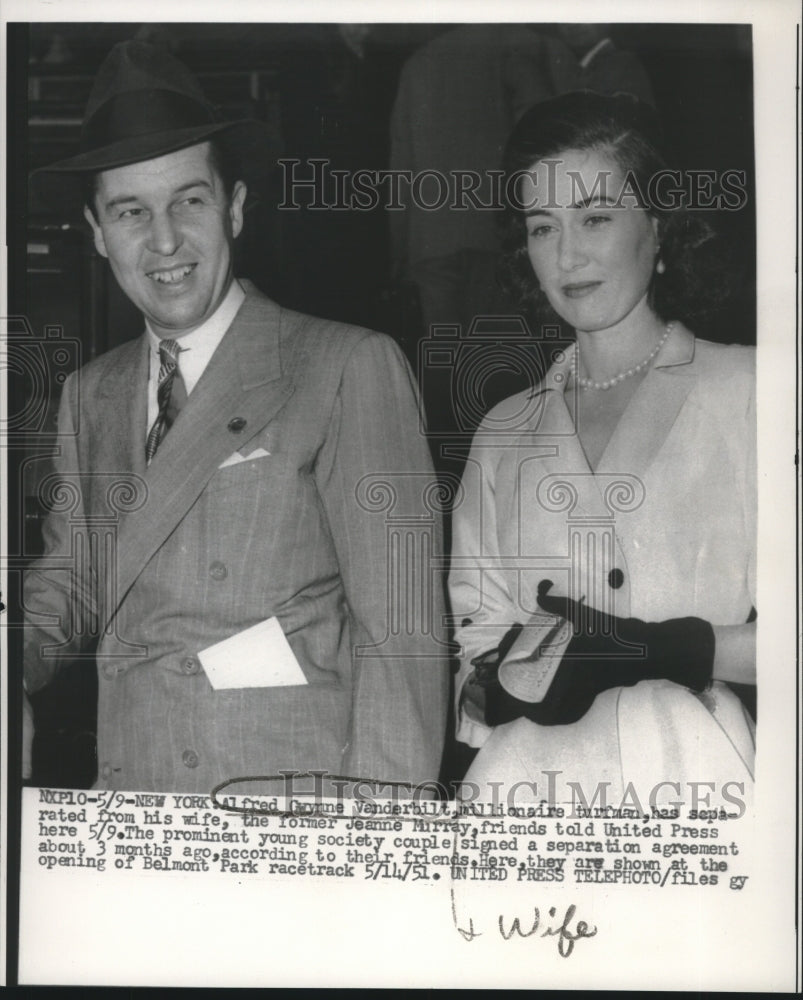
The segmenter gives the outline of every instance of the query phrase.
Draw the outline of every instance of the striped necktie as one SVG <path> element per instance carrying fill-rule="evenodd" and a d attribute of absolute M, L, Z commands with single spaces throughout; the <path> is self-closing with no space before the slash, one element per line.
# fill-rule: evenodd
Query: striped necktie
<path fill-rule="evenodd" d="M 149 433 L 146 444 L 146 461 L 150 463 L 165 435 L 172 425 L 187 397 L 186 390 L 178 364 L 178 356 L 182 349 L 176 341 L 171 339 L 162 339 L 159 346 L 160 362 L 157 393 L 158 413 Z"/>

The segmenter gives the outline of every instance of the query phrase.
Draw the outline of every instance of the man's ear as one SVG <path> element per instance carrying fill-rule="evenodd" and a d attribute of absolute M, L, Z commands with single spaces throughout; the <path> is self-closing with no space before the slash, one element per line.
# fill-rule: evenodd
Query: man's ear
<path fill-rule="evenodd" d="M 100 255 L 104 257 L 108 256 L 101 228 L 90 208 L 86 204 L 83 209 L 84 217 L 89 224 L 92 230 L 95 248 Z"/>
<path fill-rule="evenodd" d="M 243 181 L 237 180 L 233 186 L 229 212 L 233 238 L 237 238 L 242 230 L 244 205 L 247 193 L 247 187 Z"/>

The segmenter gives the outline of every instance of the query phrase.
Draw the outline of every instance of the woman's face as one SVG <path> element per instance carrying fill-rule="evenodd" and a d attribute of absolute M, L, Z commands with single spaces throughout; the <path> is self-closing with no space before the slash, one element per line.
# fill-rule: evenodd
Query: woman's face
<path fill-rule="evenodd" d="M 555 311 L 575 329 L 587 332 L 611 328 L 627 317 L 647 297 L 658 250 L 657 221 L 637 204 L 635 191 L 625 185 L 626 176 L 613 158 L 603 152 L 592 150 L 569 150 L 535 164 L 521 182 L 518 202 L 525 207 L 528 255 L 537 280 Z"/>

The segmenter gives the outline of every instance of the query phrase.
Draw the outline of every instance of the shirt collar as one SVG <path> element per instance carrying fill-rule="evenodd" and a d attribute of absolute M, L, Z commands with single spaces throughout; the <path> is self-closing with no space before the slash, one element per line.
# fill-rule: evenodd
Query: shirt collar
<path fill-rule="evenodd" d="M 235 278 L 217 309 L 207 320 L 194 330 L 177 338 L 183 351 L 192 350 L 204 355 L 208 360 L 222 339 L 245 298 L 245 292 Z M 152 352 L 158 353 L 160 339 L 152 330 L 146 318 L 146 332 Z"/>

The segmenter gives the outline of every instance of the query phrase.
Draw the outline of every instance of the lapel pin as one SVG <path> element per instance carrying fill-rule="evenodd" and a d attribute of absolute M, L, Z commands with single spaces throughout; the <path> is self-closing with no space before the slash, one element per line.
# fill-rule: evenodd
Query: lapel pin
<path fill-rule="evenodd" d="M 245 427 L 247 423 L 246 419 L 241 417 L 234 417 L 228 424 L 228 430 L 233 433 L 240 433 Z"/>

